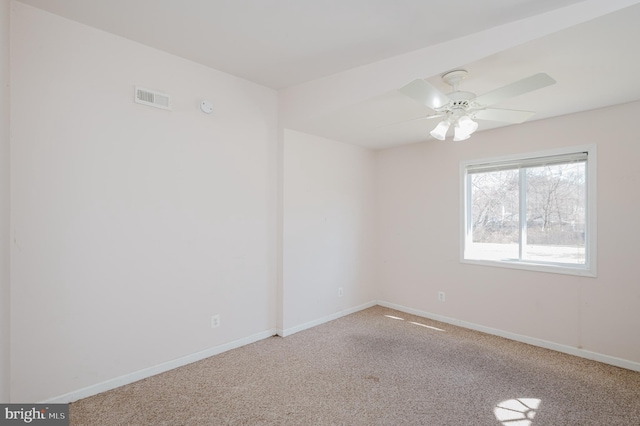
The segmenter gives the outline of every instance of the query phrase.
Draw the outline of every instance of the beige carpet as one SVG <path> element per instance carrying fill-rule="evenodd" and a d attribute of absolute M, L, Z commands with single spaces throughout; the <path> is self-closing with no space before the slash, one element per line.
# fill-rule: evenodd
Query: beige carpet
<path fill-rule="evenodd" d="M 71 425 L 442 425 L 552 426 L 563 425 L 640 425 L 640 373 L 590 361 L 376 306 L 285 338 L 274 337 L 234 350 L 71 404 L 70 413 Z"/>

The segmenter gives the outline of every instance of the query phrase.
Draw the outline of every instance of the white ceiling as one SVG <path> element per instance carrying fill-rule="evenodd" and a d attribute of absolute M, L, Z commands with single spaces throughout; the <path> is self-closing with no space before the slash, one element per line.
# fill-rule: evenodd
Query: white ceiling
<path fill-rule="evenodd" d="M 460 66 L 469 71 L 469 75 L 461 84 L 459 88 L 479 95 L 539 72 L 546 72 L 558 82 L 554 85 L 494 105 L 498 108 L 537 111 L 531 121 L 640 100 L 640 24 L 640 5 L 636 5 L 566 29 Z M 431 109 L 420 105 L 396 91 L 389 91 L 361 102 L 346 106 L 308 124 L 307 131 L 331 138 L 373 148 L 380 148 L 434 139 L 427 134 L 439 123 L 437 119 L 426 120 L 421 118 L 435 113 Z M 446 93 L 452 89 L 443 82 L 440 74 L 426 77 L 429 82 Z M 478 120 L 481 131 L 508 124 Z"/>
<path fill-rule="evenodd" d="M 427 57 L 426 75 L 414 69 L 415 78 L 427 78 L 446 93 L 450 88 L 440 82 L 439 74 L 453 68 L 466 68 L 471 74 L 461 85 L 461 89 L 480 94 L 536 73 L 545 71 L 558 81 L 556 85 L 505 102 L 495 107 L 537 111 L 536 120 L 640 99 L 640 52 L 636 44 L 640 38 L 640 0 L 451 0 L 445 1 L 401 0 L 19 0 L 25 3 L 275 89 L 284 89 L 286 99 L 324 85 L 323 98 L 336 95 L 331 108 L 311 114 L 303 120 L 292 120 L 292 128 L 351 143 L 374 148 L 424 141 L 435 120 L 413 120 L 434 112 L 392 90 L 402 85 L 373 87 L 375 80 L 350 80 L 353 70 L 382 69 L 378 64 L 392 64 L 395 59 L 418 52 L 442 52 L 453 42 L 464 40 L 470 53 L 453 61 L 438 53 Z M 512 47 L 501 49 L 505 42 L 486 32 L 509 27 L 514 41 L 528 34 L 542 31 L 528 26 L 547 23 L 558 31 L 540 37 L 514 42 Z M 367 96 L 345 97 L 344 92 L 350 81 L 354 87 L 361 81 L 371 87 L 355 88 Z M 480 131 L 504 124 L 481 121 Z M 474 55 L 475 34 L 489 34 L 480 40 Z M 562 16 L 570 16 L 565 26 L 557 22 Z M 330 86 L 340 76 L 340 85 Z"/>

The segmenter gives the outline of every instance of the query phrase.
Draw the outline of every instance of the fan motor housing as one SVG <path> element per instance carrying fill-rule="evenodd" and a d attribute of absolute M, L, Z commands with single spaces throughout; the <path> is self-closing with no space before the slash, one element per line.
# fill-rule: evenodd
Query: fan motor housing
<path fill-rule="evenodd" d="M 447 96 L 454 102 L 467 102 L 475 98 L 476 96 L 475 94 L 471 92 L 461 91 L 453 91 L 455 92 L 448 93 Z"/>

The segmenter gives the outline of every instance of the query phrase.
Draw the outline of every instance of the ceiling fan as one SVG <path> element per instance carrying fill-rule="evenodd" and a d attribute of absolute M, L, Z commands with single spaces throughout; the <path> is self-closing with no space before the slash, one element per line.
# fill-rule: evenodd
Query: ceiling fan
<path fill-rule="evenodd" d="M 425 80 L 419 79 L 413 81 L 399 89 L 400 92 L 437 112 L 437 114 L 426 118 L 443 117 L 443 120 L 429 133 L 436 139 L 445 140 L 448 131 L 453 124 L 454 130 L 454 141 L 464 140 L 469 138 L 471 134 L 477 130 L 479 124 L 472 119 L 476 119 L 514 123 L 521 123 L 529 119 L 536 112 L 515 110 L 488 108 L 490 106 L 512 97 L 518 96 L 554 84 L 555 80 L 545 73 L 539 73 L 478 96 L 473 93 L 458 90 L 459 83 L 468 76 L 468 71 L 460 69 L 448 72 L 442 75 L 442 80 L 453 88 L 452 92 L 446 95 Z"/>

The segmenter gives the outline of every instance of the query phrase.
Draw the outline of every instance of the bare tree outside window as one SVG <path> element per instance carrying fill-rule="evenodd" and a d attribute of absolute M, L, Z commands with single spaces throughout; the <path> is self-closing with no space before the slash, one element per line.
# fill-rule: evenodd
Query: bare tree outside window
<path fill-rule="evenodd" d="M 480 173 L 472 175 L 472 217 L 473 241 L 483 243 L 517 244 L 519 237 L 519 170 L 495 171 L 494 172 Z"/>
<path fill-rule="evenodd" d="M 585 162 L 540 167 L 528 168 L 526 172 L 527 194 L 527 214 L 526 218 L 527 242 L 524 257 L 534 259 L 542 259 L 546 257 L 551 260 L 572 263 L 585 263 L 585 233 L 586 217 Z"/>

